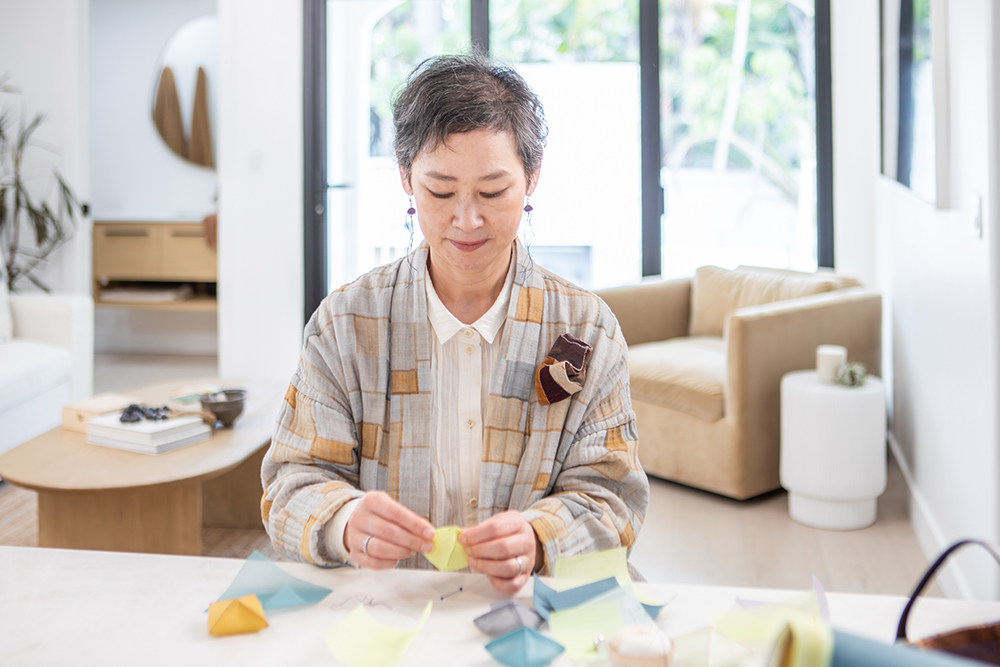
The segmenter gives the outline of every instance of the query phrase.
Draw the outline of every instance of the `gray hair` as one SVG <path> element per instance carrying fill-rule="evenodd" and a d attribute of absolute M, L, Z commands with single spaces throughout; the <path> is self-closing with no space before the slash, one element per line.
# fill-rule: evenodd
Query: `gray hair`
<path fill-rule="evenodd" d="M 474 54 L 431 57 L 417 65 L 409 75 L 401 91 L 393 102 L 393 118 L 395 129 L 394 149 L 398 163 L 409 180 L 413 161 L 421 151 L 435 149 L 452 135 L 480 129 L 512 133 L 523 165 L 527 182 L 540 167 L 548 130 L 541 102 L 520 75 L 511 66 Z"/>

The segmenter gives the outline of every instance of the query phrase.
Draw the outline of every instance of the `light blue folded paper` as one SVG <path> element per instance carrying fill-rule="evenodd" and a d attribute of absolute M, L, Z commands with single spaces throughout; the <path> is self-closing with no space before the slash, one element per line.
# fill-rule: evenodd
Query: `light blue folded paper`
<path fill-rule="evenodd" d="M 333 591 L 332 590 L 303 581 L 286 573 L 256 549 L 247 560 L 232 583 L 218 600 L 234 599 L 253 594 L 257 596 L 265 610 L 277 609 L 318 603 Z"/>
<path fill-rule="evenodd" d="M 488 643 L 486 648 L 498 662 L 509 667 L 542 667 L 548 664 L 565 650 L 563 646 L 528 627 L 522 628 Z"/>
<path fill-rule="evenodd" d="M 499 637 L 513 632 L 523 627 L 528 627 L 535 630 L 540 627 L 544 621 L 539 614 L 528 608 L 511 601 L 506 601 L 501 603 L 492 604 L 490 611 L 474 619 L 474 623 L 483 633 L 493 637 Z"/>
<path fill-rule="evenodd" d="M 535 575 L 534 582 L 533 604 L 536 610 L 547 622 L 551 612 L 578 606 L 599 595 L 620 586 L 614 577 L 562 591 L 556 591 L 545 584 Z"/>

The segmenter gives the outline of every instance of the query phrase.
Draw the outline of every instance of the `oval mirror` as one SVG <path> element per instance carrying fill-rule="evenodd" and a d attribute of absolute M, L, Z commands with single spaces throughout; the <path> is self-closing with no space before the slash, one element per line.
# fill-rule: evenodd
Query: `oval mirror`
<path fill-rule="evenodd" d="M 209 15 L 192 20 L 183 25 L 171 38 L 162 55 L 156 71 L 152 112 L 154 124 L 161 137 L 174 154 L 198 165 L 214 169 L 214 132 L 216 112 L 216 90 L 218 85 L 219 37 L 217 16 Z"/>

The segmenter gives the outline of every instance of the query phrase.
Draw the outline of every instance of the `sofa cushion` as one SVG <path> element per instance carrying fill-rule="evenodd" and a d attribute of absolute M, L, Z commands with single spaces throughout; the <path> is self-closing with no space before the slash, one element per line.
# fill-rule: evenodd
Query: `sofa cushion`
<path fill-rule="evenodd" d="M 0 275 L 0 344 L 10 341 L 12 337 L 13 324 L 11 311 L 9 306 L 8 293 L 6 281 L 2 273 Z"/>
<path fill-rule="evenodd" d="M 689 332 L 691 336 L 722 336 L 726 316 L 732 311 L 740 308 L 807 296 L 840 289 L 841 282 L 838 276 L 789 271 L 782 271 L 744 267 L 732 270 L 711 266 L 706 266 L 698 269 L 692 282 L 690 327 Z"/>
<path fill-rule="evenodd" d="M 634 400 L 687 413 L 708 422 L 718 421 L 724 415 L 723 394 L 726 360 L 723 338 L 715 336 L 692 336 L 629 346 L 629 367 L 631 395 Z"/>
<path fill-rule="evenodd" d="M 72 365 L 72 358 L 68 349 L 29 340 L 14 339 L 8 343 L 0 344 L 0 413 L 35 397 L 64 383 L 70 381 Z"/>

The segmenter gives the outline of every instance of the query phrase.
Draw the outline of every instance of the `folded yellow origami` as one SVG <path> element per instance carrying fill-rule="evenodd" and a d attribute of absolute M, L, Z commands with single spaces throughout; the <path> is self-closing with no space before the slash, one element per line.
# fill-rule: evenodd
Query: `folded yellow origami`
<path fill-rule="evenodd" d="M 436 530 L 433 540 L 433 550 L 426 557 L 439 571 L 452 571 L 462 569 L 468 566 L 466 555 L 462 546 L 456 542 L 461 532 L 457 526 L 448 526 Z"/>
<path fill-rule="evenodd" d="M 224 600 L 213 603 L 209 606 L 208 617 L 208 626 L 209 634 L 219 636 L 256 632 L 268 626 L 261 603 L 255 594 L 236 599 Z"/>

